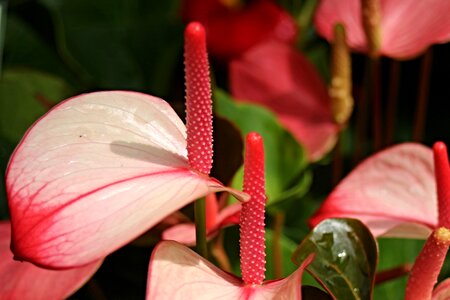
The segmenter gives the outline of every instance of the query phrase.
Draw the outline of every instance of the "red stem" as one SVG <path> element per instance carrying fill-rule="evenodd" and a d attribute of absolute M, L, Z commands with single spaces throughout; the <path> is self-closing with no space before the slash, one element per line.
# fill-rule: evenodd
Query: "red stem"
<path fill-rule="evenodd" d="M 379 58 L 373 58 L 370 63 L 371 69 L 371 80 L 370 82 L 371 88 L 369 89 L 370 93 L 369 98 L 372 94 L 372 104 L 373 114 L 372 123 L 373 127 L 374 147 L 375 152 L 381 149 L 383 146 L 382 131 L 383 133 L 382 122 L 381 95 L 381 89 L 380 78 L 381 74 L 380 69 L 380 62 Z"/>
<path fill-rule="evenodd" d="M 423 135 L 425 127 L 427 108 L 428 97 L 430 80 L 431 67 L 432 61 L 432 52 L 430 47 L 425 54 L 422 59 L 420 74 L 418 97 L 417 101 L 415 118 L 413 136 L 413 140 L 418 142 L 422 140 Z"/>
<path fill-rule="evenodd" d="M 388 146 L 392 144 L 394 140 L 395 130 L 395 121 L 397 110 L 397 104 L 399 91 L 400 71 L 400 66 L 401 66 L 400 62 L 396 60 L 391 60 L 389 80 L 390 81 L 388 98 L 387 109 L 387 116 L 386 135 L 385 144 Z"/>

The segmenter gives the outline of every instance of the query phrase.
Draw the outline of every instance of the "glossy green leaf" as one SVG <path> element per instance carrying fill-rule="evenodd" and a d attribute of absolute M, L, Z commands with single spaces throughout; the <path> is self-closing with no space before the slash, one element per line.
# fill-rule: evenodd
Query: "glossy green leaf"
<path fill-rule="evenodd" d="M 70 89 L 63 81 L 56 77 L 35 71 L 21 70 L 10 70 L 4 72 L 0 85 L 0 135 L 8 139 L 12 142 L 18 142 L 26 131 L 32 124 L 35 121 L 47 111 L 55 104 L 69 96 Z"/>
<path fill-rule="evenodd" d="M 283 193 L 291 188 L 295 188 L 299 182 L 302 182 L 300 175 L 307 165 L 305 153 L 301 146 L 295 141 L 291 134 L 286 131 L 279 123 L 274 115 L 268 110 L 257 105 L 251 104 L 234 102 L 224 91 L 216 91 L 214 98 L 215 112 L 219 115 L 231 121 L 240 130 L 243 137 L 249 132 L 256 131 L 264 138 L 266 169 L 266 193 L 268 196 L 267 205 L 277 202 L 279 197 L 283 197 Z M 237 173 L 233 179 L 232 186 L 239 189 L 242 188 L 242 175 L 243 169 L 241 168 Z M 303 193 L 303 185 L 297 189 Z"/>
<path fill-rule="evenodd" d="M 298 247 L 292 257 L 293 261 L 298 265 L 310 254 L 315 253 L 315 260 L 308 266 L 307 270 L 337 299 L 356 299 L 360 300 L 371 299 L 377 262 L 377 245 L 369 230 L 359 221 L 354 219 L 327 219 L 317 225 Z"/>

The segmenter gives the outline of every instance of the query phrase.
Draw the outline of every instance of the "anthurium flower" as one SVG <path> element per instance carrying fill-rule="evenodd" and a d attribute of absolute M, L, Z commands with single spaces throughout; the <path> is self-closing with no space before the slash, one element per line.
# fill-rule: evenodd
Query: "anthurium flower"
<path fill-rule="evenodd" d="M 450 168 L 446 146 L 442 142 L 438 142 L 433 146 L 435 169 L 435 174 L 437 185 L 438 205 L 439 219 L 438 226 L 429 237 L 417 258 L 410 273 L 406 288 L 405 295 L 405 300 L 414 300 L 431 299 L 433 295 L 433 288 L 436 283 L 450 245 Z M 450 291 L 447 284 L 440 287 L 438 293 L 443 297 Z M 437 295 L 434 295 L 433 299 L 437 299 Z"/>
<path fill-rule="evenodd" d="M 250 195 L 251 199 L 242 205 L 240 224 L 240 246 L 242 279 L 234 276 L 221 270 L 186 247 L 173 241 L 164 241 L 157 245 L 153 252 L 149 267 L 147 291 L 147 299 L 234 299 L 301 299 L 300 285 L 303 271 L 312 260 L 313 256 L 309 256 L 295 272 L 285 279 L 264 282 L 265 261 L 264 240 L 264 211 L 265 201 L 264 158 L 263 142 L 261 136 L 255 133 L 250 133 L 247 137 L 244 164 L 244 191 Z M 176 280 L 173 279 L 173 274 L 177 274 Z"/>
<path fill-rule="evenodd" d="M 6 184 L 13 231 L 12 236 L 12 248 L 16 258 L 30 261 L 37 265 L 53 268 L 67 268 L 85 265 L 101 258 L 137 237 L 168 215 L 198 198 L 217 191 L 227 191 L 245 199 L 243 194 L 225 187 L 208 175 L 212 160 L 211 109 L 210 90 L 204 31 L 200 24 L 196 23 L 186 28 L 186 65 L 188 130 L 167 102 L 155 97 L 135 92 L 116 91 L 85 94 L 63 102 L 52 109 L 29 129 L 11 157 L 6 174 Z"/>
<path fill-rule="evenodd" d="M 379 24 L 375 24 L 379 27 L 379 54 L 396 58 L 411 58 L 418 55 L 431 45 L 450 41 L 450 20 L 448 16 L 450 1 L 432 0 L 419 1 L 411 0 L 372 0 L 379 11 Z M 319 33 L 329 41 L 333 40 L 333 29 L 335 24 L 340 23 L 344 24 L 347 31 L 348 44 L 355 51 L 368 53 L 369 49 L 362 21 L 362 0 L 345 0 L 341 1 L 329 0 L 321 0 L 315 14 L 315 24 Z"/>
<path fill-rule="evenodd" d="M 438 206 L 436 194 L 436 182 L 434 178 L 433 157 L 431 149 L 422 145 L 413 143 L 406 143 L 389 148 L 374 155 L 365 160 L 337 185 L 310 221 L 312 228 L 326 218 L 345 217 L 360 219 L 371 231 L 376 236 L 385 236 L 419 238 L 427 238 L 438 225 Z"/>
<path fill-rule="evenodd" d="M 227 206 L 220 210 L 217 201 L 216 194 L 213 193 L 206 196 L 206 228 L 207 238 L 210 239 L 214 237 L 218 232 L 222 228 L 239 223 L 241 207 L 241 203 L 237 203 Z M 188 246 L 193 246 L 196 244 L 195 227 L 195 223 L 182 223 L 173 226 L 165 230 L 162 234 L 162 239 L 167 240 L 173 240 Z"/>
<path fill-rule="evenodd" d="M 184 18 L 190 21 L 198 21 L 205 25 L 208 35 L 208 41 L 209 49 L 213 55 L 219 58 L 226 59 L 240 55 L 248 49 L 257 44 L 266 40 L 277 40 L 286 43 L 291 44 L 295 41 L 297 34 L 297 28 L 295 22 L 291 16 L 279 7 L 272 0 L 262 0 L 252 1 L 244 4 L 245 1 L 209 0 L 184 0 L 183 12 Z"/>
<path fill-rule="evenodd" d="M 10 250 L 11 228 L 11 224 L 7 221 L 0 221 L 0 299 L 7 299 L 36 300 L 43 300 L 62 299 L 68 297 L 85 283 L 97 270 L 101 264 L 101 260 L 82 267 L 68 270 L 52 270 L 42 269 L 26 262 L 18 262 L 13 259 L 13 255 Z"/>
<path fill-rule="evenodd" d="M 306 149 L 310 160 L 315 160 L 319 159 L 332 148 L 336 140 L 339 127 L 334 121 L 331 106 L 331 101 L 326 88 L 318 73 L 305 57 L 294 48 L 285 44 L 273 42 L 266 42 L 251 49 L 240 58 L 231 62 L 229 79 L 231 93 L 236 99 L 260 104 L 273 111 L 278 117 L 280 121 Z"/>

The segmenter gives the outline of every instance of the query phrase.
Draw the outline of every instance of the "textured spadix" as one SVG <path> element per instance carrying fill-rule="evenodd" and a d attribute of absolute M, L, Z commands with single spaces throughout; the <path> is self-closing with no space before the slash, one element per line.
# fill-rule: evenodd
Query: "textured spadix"
<path fill-rule="evenodd" d="M 416 56 L 434 43 L 444 43 L 450 41 L 450 19 L 448 15 L 450 8 L 450 1 L 434 0 L 425 0 L 421 1 L 411 0 L 380 0 L 380 34 L 381 38 L 379 53 L 386 56 L 398 58 L 408 58 Z M 319 33 L 331 42 L 333 35 L 333 28 L 336 23 L 343 23 L 346 27 L 349 46 L 354 50 L 368 53 L 368 47 L 362 24 L 361 0 L 321 0 L 315 14 L 315 24 Z"/>
<path fill-rule="evenodd" d="M 385 235 L 390 236 L 420 238 L 427 238 L 431 232 L 438 224 L 438 206 L 436 194 L 436 183 L 434 179 L 432 150 L 419 144 L 405 143 L 388 149 L 378 153 L 367 159 L 358 166 L 345 178 L 341 182 L 329 196 L 319 210 L 311 220 L 311 225 L 314 226 L 324 219 L 336 217 L 344 217 L 357 218 L 364 222 L 375 236 Z"/>
<path fill-rule="evenodd" d="M 450 229 L 450 167 L 449 163 L 447 150 L 446 145 L 442 142 L 438 142 L 433 145 L 434 160 L 435 172 L 435 176 L 437 184 L 438 205 L 439 213 L 439 225 Z"/>
<path fill-rule="evenodd" d="M 94 274 L 101 264 L 101 260 L 80 268 L 76 268 L 68 270 L 52 270 L 42 269 L 26 262 L 18 262 L 13 259 L 13 255 L 10 250 L 11 226 L 9 222 L 0 220 L 0 299 L 43 300 L 61 299 L 66 298 L 74 292 L 80 287 Z"/>
<path fill-rule="evenodd" d="M 6 183 L 13 228 L 12 247 L 16 258 L 27 260 L 39 265 L 55 268 L 66 268 L 87 264 L 108 254 L 144 232 L 166 216 L 198 198 L 219 190 L 228 190 L 215 180 L 190 169 L 188 165 L 186 149 L 186 128 L 172 109 L 165 101 L 145 94 L 117 91 L 86 94 L 67 100 L 51 110 L 30 128 L 15 151 L 8 166 Z"/>
<path fill-rule="evenodd" d="M 147 299 L 194 299 L 205 300 L 214 299 L 233 300 L 240 299 L 244 300 L 251 299 L 272 299 L 301 300 L 301 279 L 303 271 L 312 260 L 313 256 L 309 256 L 298 269 L 287 278 L 280 280 L 266 282 L 261 285 L 245 286 L 241 279 L 221 270 L 188 248 L 175 242 L 169 241 L 163 241 L 153 251 L 149 267 L 147 287 Z"/>
<path fill-rule="evenodd" d="M 266 197 L 265 192 L 264 147 L 262 137 L 255 132 L 251 132 L 246 136 L 244 167 L 244 171 L 243 190 L 250 196 L 250 200 L 242 205 L 240 217 L 240 264 L 242 276 L 244 283 L 248 285 L 261 284 L 265 277 L 265 233 L 264 226 Z"/>
<path fill-rule="evenodd" d="M 191 22 L 185 30 L 184 58 L 185 70 L 186 98 L 187 146 L 189 166 L 194 169 L 209 175 L 212 165 L 213 146 L 212 141 L 212 110 L 211 89 L 208 58 L 207 56 L 205 31 L 202 25 L 196 22 Z"/>
<path fill-rule="evenodd" d="M 423 248 L 417 258 L 410 273 L 405 292 L 405 300 L 420 300 L 431 299 L 434 287 L 443 264 L 450 244 L 450 230 L 444 227 L 440 227 L 433 232 L 427 240 Z"/>

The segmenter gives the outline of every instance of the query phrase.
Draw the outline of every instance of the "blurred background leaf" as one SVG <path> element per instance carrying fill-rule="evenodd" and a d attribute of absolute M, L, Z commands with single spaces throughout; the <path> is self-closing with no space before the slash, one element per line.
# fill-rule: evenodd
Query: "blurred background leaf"
<path fill-rule="evenodd" d="M 303 184 L 300 176 L 307 166 L 307 162 L 304 150 L 286 130 L 281 126 L 272 112 L 260 106 L 252 104 L 234 102 L 231 97 L 222 91 L 216 90 L 214 94 L 214 104 L 215 112 L 222 117 L 231 121 L 240 130 L 243 137 L 251 131 L 255 131 L 261 134 L 264 139 L 265 153 L 266 186 L 267 200 L 267 205 L 277 202 L 278 198 L 283 197 L 283 193 L 299 184 Z M 242 189 L 242 177 L 243 169 L 241 168 L 236 174 L 231 185 L 238 189 Z M 291 190 L 300 192 L 301 194 L 305 192 L 302 185 L 300 188 Z"/>
<path fill-rule="evenodd" d="M 393 268 L 405 264 L 410 264 L 414 263 L 415 259 L 422 248 L 425 241 L 423 240 L 402 239 L 386 238 L 378 239 L 379 251 L 379 262 L 377 271 L 381 271 Z M 389 300 L 404 299 L 404 294 L 408 275 L 406 275 L 375 286 L 375 299 L 384 299 Z"/>
<path fill-rule="evenodd" d="M 20 140 L 28 128 L 41 116 L 46 112 L 55 104 L 71 95 L 71 90 L 67 84 L 57 77 L 39 72 L 23 69 L 25 70 L 8 70 L 4 72 L 0 85 L 0 116 L 0 135 L 16 143 Z"/>
<path fill-rule="evenodd" d="M 161 96 L 166 95 L 170 86 L 169 82 L 181 52 L 183 25 L 177 15 L 179 1 L 135 1 L 121 0 L 113 1 L 101 0 L 97 1 L 81 0 L 77 1 L 63 0 L 41 0 L 40 2 L 50 11 L 55 27 L 57 46 L 62 57 L 66 62 L 88 85 L 97 89 L 130 89 L 142 91 L 150 90 L 155 95 Z"/>

